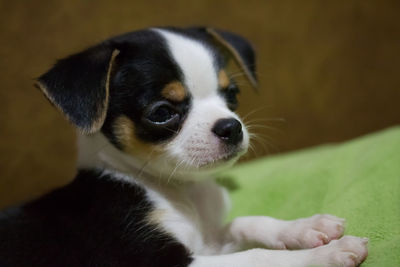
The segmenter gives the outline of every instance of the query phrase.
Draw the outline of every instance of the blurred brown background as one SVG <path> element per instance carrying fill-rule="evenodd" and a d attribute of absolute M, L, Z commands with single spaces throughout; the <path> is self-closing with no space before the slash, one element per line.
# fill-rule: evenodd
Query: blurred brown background
<path fill-rule="evenodd" d="M 240 114 L 245 115 L 254 110 L 246 120 L 262 126 L 256 129 L 266 146 L 257 145 L 255 156 L 287 151 L 329 142 L 338 142 L 400 123 L 400 25 L 398 17 L 400 1 L 333 1 L 253 1 L 249 0 L 199 1 L 178 0 L 174 1 L 93 1 L 62 0 L 58 1 L 0 1 L 0 76 L 1 80 L 0 99 L 0 207 L 31 198 L 70 180 L 75 172 L 75 155 L 74 130 L 32 85 L 33 79 L 48 69 L 56 60 L 116 34 L 151 26 L 172 25 L 181 26 L 208 25 L 230 30 L 241 34 L 253 42 L 258 52 L 258 70 L 261 88 L 258 95 L 249 89 L 242 89 Z"/>

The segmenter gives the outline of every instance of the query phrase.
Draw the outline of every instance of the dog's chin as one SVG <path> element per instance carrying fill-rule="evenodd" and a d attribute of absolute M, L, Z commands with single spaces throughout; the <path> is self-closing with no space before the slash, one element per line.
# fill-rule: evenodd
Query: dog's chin
<path fill-rule="evenodd" d="M 206 178 L 211 176 L 232 166 L 237 162 L 239 158 L 247 152 L 247 149 L 241 149 L 239 150 L 235 150 L 231 152 L 218 155 L 204 155 L 204 158 L 199 158 L 195 160 L 193 164 L 188 163 L 180 165 L 174 172 L 175 173 L 174 178 L 181 180 L 186 180 Z"/>
<path fill-rule="evenodd" d="M 201 161 L 197 166 L 196 164 L 195 168 L 200 171 L 203 170 L 207 170 L 217 168 L 221 166 L 234 164 L 239 158 L 241 154 L 239 152 L 235 151 L 234 152 L 227 154 L 221 155 L 213 159 L 206 161 Z"/>

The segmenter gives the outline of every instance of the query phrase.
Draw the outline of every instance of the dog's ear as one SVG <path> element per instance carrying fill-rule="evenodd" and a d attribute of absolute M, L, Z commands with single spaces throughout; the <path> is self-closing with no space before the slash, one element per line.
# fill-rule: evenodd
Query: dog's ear
<path fill-rule="evenodd" d="M 250 42 L 244 38 L 236 34 L 226 31 L 219 30 L 211 28 L 203 28 L 212 39 L 214 43 L 222 49 L 228 57 L 233 58 L 243 72 L 245 73 L 246 77 L 252 86 L 256 89 L 258 86 L 256 71 L 255 52 Z"/>
<path fill-rule="evenodd" d="M 114 61 L 120 51 L 105 45 L 100 45 L 91 48 L 58 61 L 49 71 L 38 78 L 36 84 L 50 101 L 53 104 L 67 117 L 69 121 L 76 125 L 81 132 L 88 134 L 98 131 L 102 126 L 106 116 L 108 105 L 110 77 Z"/>

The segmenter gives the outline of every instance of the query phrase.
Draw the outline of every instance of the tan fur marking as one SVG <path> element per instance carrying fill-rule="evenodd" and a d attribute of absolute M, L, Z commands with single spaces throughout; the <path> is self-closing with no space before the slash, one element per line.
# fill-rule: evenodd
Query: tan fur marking
<path fill-rule="evenodd" d="M 137 139 L 135 135 L 134 126 L 133 121 L 126 116 L 122 115 L 116 119 L 113 125 L 113 132 L 116 137 L 121 145 L 123 146 L 123 150 L 130 154 L 134 155 L 149 156 L 159 152 L 159 147 L 155 145 L 145 143 Z"/>
<path fill-rule="evenodd" d="M 186 96 L 186 92 L 184 87 L 181 82 L 175 81 L 166 85 L 161 92 L 162 96 L 169 100 L 177 102 L 183 101 L 184 100 Z"/>
<path fill-rule="evenodd" d="M 220 88 L 224 89 L 227 88 L 230 82 L 228 77 L 225 71 L 223 70 L 221 70 L 218 75 L 218 79 Z"/>
<path fill-rule="evenodd" d="M 117 49 L 113 51 L 113 52 L 110 59 L 106 78 L 105 91 L 106 89 L 106 96 L 102 104 L 102 106 L 99 106 L 99 110 L 98 112 L 100 113 L 98 117 L 94 122 L 88 131 L 88 133 L 93 133 L 99 130 L 102 126 L 105 120 L 108 108 L 109 90 L 109 85 L 112 68 L 116 56 L 121 52 Z"/>
<path fill-rule="evenodd" d="M 255 89 L 257 89 L 258 85 L 257 81 L 255 79 L 251 73 L 250 69 L 247 67 L 242 58 L 233 46 L 228 43 L 224 38 L 213 29 L 211 28 L 207 28 L 206 30 L 208 34 L 209 34 L 213 37 L 215 41 L 228 51 L 233 57 L 236 62 L 242 71 L 244 71 L 245 75 L 247 79 L 253 87 Z"/>

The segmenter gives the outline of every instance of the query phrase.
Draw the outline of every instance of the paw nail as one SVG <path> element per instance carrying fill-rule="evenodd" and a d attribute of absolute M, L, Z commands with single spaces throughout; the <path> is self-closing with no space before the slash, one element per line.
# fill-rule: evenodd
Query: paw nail
<path fill-rule="evenodd" d="M 328 243 L 330 241 L 328 236 L 326 234 L 322 233 L 321 236 L 324 242 L 324 243 Z"/>

